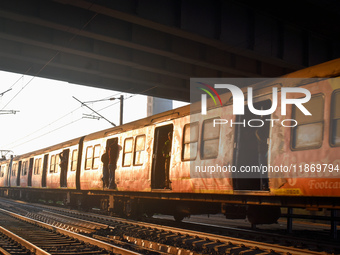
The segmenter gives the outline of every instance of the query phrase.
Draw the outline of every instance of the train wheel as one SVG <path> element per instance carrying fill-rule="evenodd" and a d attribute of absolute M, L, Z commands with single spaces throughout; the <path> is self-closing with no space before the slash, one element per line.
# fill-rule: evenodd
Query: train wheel
<path fill-rule="evenodd" d="M 145 213 L 148 218 L 152 218 L 154 215 L 154 213 L 152 212 L 147 212 Z"/>
<path fill-rule="evenodd" d="M 280 216 L 280 207 L 272 206 L 266 206 L 252 205 L 248 207 L 247 213 L 247 217 L 249 222 L 254 225 L 259 224 L 271 224 L 276 223 Z"/>
<path fill-rule="evenodd" d="M 136 202 L 134 200 L 130 199 L 129 199 L 125 201 L 124 206 L 124 213 L 126 217 L 131 218 L 136 217 L 137 215 L 137 209 Z"/>
<path fill-rule="evenodd" d="M 185 215 L 180 213 L 176 213 L 174 216 L 174 218 L 176 222 L 180 222 L 184 219 Z"/>

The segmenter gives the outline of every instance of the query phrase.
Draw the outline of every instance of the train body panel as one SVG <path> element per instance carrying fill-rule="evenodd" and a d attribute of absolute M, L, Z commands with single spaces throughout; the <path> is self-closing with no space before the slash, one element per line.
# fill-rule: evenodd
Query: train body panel
<path fill-rule="evenodd" d="M 11 161 L 9 160 L 3 160 L 5 161 L 0 161 L 0 187 L 7 187 L 8 185 L 9 176 L 10 170 L 10 165 Z"/>
<path fill-rule="evenodd" d="M 42 188 L 42 175 L 40 172 L 42 168 L 43 160 L 43 155 L 39 155 L 35 157 L 34 156 L 34 161 L 32 177 L 32 183 L 31 187 L 34 188 Z"/>
<path fill-rule="evenodd" d="M 76 183 L 77 179 L 78 158 L 79 150 L 79 145 L 78 144 L 71 146 L 69 149 L 69 155 L 66 174 L 67 183 L 66 185 L 68 189 L 76 189 L 77 187 Z M 79 153 L 82 154 L 82 152 Z"/>
<path fill-rule="evenodd" d="M 127 191 L 151 191 L 152 176 L 150 171 L 151 167 L 153 146 L 153 138 L 154 126 L 149 126 L 129 131 L 121 134 L 118 144 L 119 155 L 118 156 L 116 174 L 116 183 L 118 190 Z"/>
<path fill-rule="evenodd" d="M 339 79 L 327 79 L 303 86 L 311 92 L 312 96 L 310 103 L 313 119 L 311 120 L 304 120 L 302 116 L 298 115 L 297 110 L 289 106 L 288 110 L 291 114 L 290 118 L 294 119 L 298 117 L 301 124 L 294 128 L 286 128 L 276 125 L 273 129 L 273 134 L 275 134 L 272 139 L 271 159 L 270 164 L 273 166 L 287 166 L 292 170 L 286 173 L 281 171 L 279 176 L 275 173 L 271 173 L 273 193 L 277 195 L 327 196 L 340 196 L 340 151 L 339 142 L 332 144 L 332 140 L 336 139 L 339 135 L 336 131 L 336 125 L 331 125 L 334 113 L 340 110 L 335 108 L 339 103 L 339 99 L 334 97 L 334 94 L 340 92 L 340 83 Z M 277 117 L 280 121 L 284 118 L 277 113 Z M 338 102 L 334 102 L 336 98 Z"/>
<path fill-rule="evenodd" d="M 104 152 L 105 144 L 105 139 L 101 138 L 100 139 L 84 141 L 84 148 L 82 156 L 81 166 L 80 181 L 80 186 L 82 190 L 98 190 L 103 189 L 102 174 L 102 170 L 103 166 L 101 161 L 101 157 Z"/>

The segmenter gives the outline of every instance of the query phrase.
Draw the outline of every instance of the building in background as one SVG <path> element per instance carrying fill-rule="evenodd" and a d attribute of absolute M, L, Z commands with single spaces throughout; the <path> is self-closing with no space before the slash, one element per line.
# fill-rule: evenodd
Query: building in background
<path fill-rule="evenodd" d="M 147 99 L 147 116 L 149 116 L 163 112 L 173 109 L 173 101 L 171 100 L 160 98 L 148 96 Z"/>

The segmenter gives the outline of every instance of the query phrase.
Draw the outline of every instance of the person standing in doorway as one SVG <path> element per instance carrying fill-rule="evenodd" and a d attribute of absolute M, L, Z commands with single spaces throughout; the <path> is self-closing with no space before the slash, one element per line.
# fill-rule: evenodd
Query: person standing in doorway
<path fill-rule="evenodd" d="M 109 157 L 107 152 L 105 151 L 101 158 L 101 160 L 103 164 L 103 179 L 102 177 L 103 184 L 103 188 L 108 188 L 109 186 L 109 171 L 108 167 L 109 163 Z"/>
<path fill-rule="evenodd" d="M 168 139 L 165 143 L 162 150 L 163 157 L 165 158 L 165 184 L 164 182 L 165 187 L 163 188 L 169 188 L 169 184 L 170 184 L 169 180 L 169 176 L 170 160 L 171 153 L 172 137 L 172 132 L 169 132 L 168 135 Z"/>
<path fill-rule="evenodd" d="M 117 162 L 119 150 L 118 149 L 118 140 L 114 140 L 112 144 L 110 146 L 108 151 L 109 161 L 109 166 L 108 164 L 109 170 L 109 177 L 110 179 L 109 184 L 109 188 L 114 189 L 116 188 L 115 177 L 115 171 L 117 167 Z"/>
<path fill-rule="evenodd" d="M 60 160 L 60 164 L 59 165 L 61 170 L 60 177 L 60 186 L 62 187 L 66 187 L 67 185 L 66 175 L 67 169 L 67 156 L 66 156 L 64 151 L 62 151 L 59 155 Z"/>

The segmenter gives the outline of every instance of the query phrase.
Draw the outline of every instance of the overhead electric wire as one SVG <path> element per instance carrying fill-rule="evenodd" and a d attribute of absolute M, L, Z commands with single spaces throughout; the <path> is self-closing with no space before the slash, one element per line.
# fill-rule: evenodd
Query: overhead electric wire
<path fill-rule="evenodd" d="M 33 138 L 29 140 L 14 146 L 8 148 L 12 149 L 14 148 L 30 142 L 40 138 L 51 133 L 56 131 L 65 127 L 81 120 L 83 119 L 81 118 L 74 120 L 71 122 L 59 127 L 55 129 L 40 135 L 37 137 Z"/>
<path fill-rule="evenodd" d="M 2 109 L 3 110 L 4 110 L 6 106 L 12 102 L 21 92 L 24 89 L 47 67 L 60 53 L 60 51 L 57 51 L 34 75 L 22 88 L 19 92 L 12 97 Z M 95 13 L 82 27 L 77 33 L 73 33 L 73 36 L 69 39 L 68 43 L 69 43 L 78 36 L 81 31 L 92 22 L 92 21 L 98 14 L 99 13 Z M 18 81 L 17 81 L 10 87 L 12 88 Z M 26 73 L 33 67 L 31 66 L 27 71 Z M 92 2 L 92 5 L 89 7 L 90 9 L 93 4 Z"/>
<path fill-rule="evenodd" d="M 33 138 L 29 140 L 13 146 L 7 146 L 11 149 L 25 144 L 40 138 L 58 130 L 65 127 L 70 125 L 83 119 L 81 118 L 74 120 L 62 126 L 58 127 L 43 134 Z M 53 122 L 49 124 L 44 126 L 43 128 L 39 129 L 39 131 L 41 130 L 46 127 L 56 122 L 70 114 L 82 107 L 81 105 L 80 107 L 79 107 L 73 111 L 65 115 Z M 109 104 L 111 105 L 105 107 L 98 110 L 97 111 L 99 112 L 106 109 L 111 107 L 121 102 L 116 102 L 112 104 Z M 125 101 L 141 94 L 133 94 L 128 97 L 124 99 Z M 139 93 L 144 93 L 158 86 L 155 86 L 141 92 Z M 32 133 L 31 134 L 24 137 L 28 137 L 37 132 L 39 132 L 37 131 L 36 131 Z M 24 138 L 21 138 L 21 139 L 16 140 L 15 142 L 19 141 Z M 113 96 L 116 96 L 123 93 L 119 93 L 115 95 Z M 13 142 L 9 144 L 8 145 L 15 143 Z"/>
<path fill-rule="evenodd" d="M 15 143 L 33 135 L 38 132 L 44 129 L 61 120 L 69 115 L 74 113 L 76 111 L 82 108 L 82 106 L 80 106 L 75 109 L 57 119 L 36 130 L 35 131 L 20 138 L 10 143 L 5 145 L 5 147 L 8 147 Z M 107 97 L 107 98 L 114 97 L 123 93 L 124 92 L 120 92 L 120 93 L 115 94 Z M 107 107 L 104 108 L 97 111 L 100 111 L 104 109 L 109 108 Z M 38 136 L 37 138 L 33 138 L 33 140 L 40 138 Z M 115 102 L 113 105 L 116 104 Z M 112 106 L 111 104 L 109 107 Z M 60 128 L 56 129 L 57 130 Z M 30 139 L 29 141 L 31 141 Z M 18 146 L 17 144 L 16 146 Z"/>
<path fill-rule="evenodd" d="M 18 139 L 17 140 L 10 143 L 5 146 L 6 147 L 11 146 L 9 145 L 15 144 L 15 143 L 24 139 L 31 136 L 36 133 L 48 127 L 64 118 L 71 114 L 72 114 L 76 111 L 82 107 L 80 105 L 79 107 L 68 113 L 57 119 L 50 123 L 27 135 L 25 135 L 25 136 Z"/>

